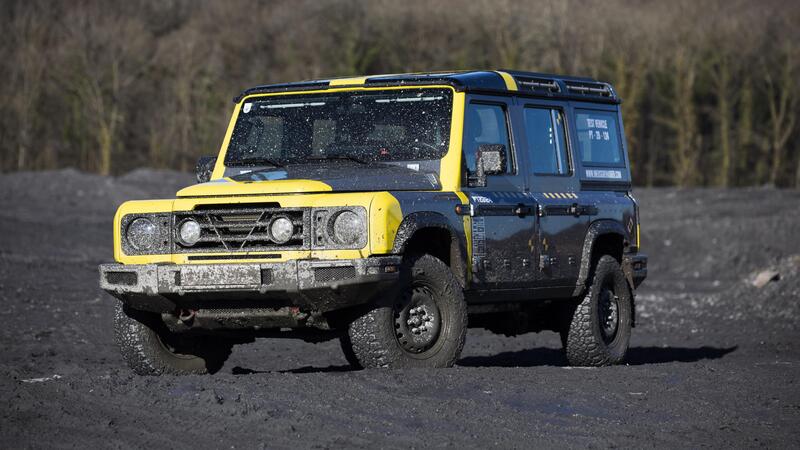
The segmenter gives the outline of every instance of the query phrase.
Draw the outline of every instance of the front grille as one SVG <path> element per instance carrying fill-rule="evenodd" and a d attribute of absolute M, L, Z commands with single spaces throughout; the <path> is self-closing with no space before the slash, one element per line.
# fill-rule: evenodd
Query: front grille
<path fill-rule="evenodd" d="M 333 267 L 315 268 L 315 281 L 321 283 L 335 281 L 339 281 L 355 277 L 355 268 L 352 266 L 343 266 L 339 267 Z"/>
<path fill-rule="evenodd" d="M 215 209 L 211 208 L 186 212 L 176 212 L 175 217 L 173 238 L 174 246 L 177 252 L 206 252 L 211 251 L 240 252 L 264 250 L 301 250 L 309 247 L 309 210 L 305 208 L 289 208 L 257 206 L 241 206 Z M 280 244 L 274 241 L 269 230 L 270 223 L 277 217 L 285 217 L 292 221 L 294 228 L 294 233 L 288 242 Z M 202 228 L 199 242 L 191 246 L 186 246 L 180 242 L 178 235 L 181 223 L 190 218 L 197 221 Z"/>

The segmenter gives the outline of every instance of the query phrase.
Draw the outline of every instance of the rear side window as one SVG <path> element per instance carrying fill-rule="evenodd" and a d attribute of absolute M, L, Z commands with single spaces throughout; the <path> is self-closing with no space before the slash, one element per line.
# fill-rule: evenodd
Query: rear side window
<path fill-rule="evenodd" d="M 569 162 L 567 154 L 565 129 L 563 116 L 560 110 L 541 108 L 525 108 L 525 119 L 528 150 L 535 174 L 550 175 L 567 175 L 570 171 Z"/>
<path fill-rule="evenodd" d="M 617 114 L 613 112 L 588 110 L 576 110 L 576 124 L 578 135 L 578 143 L 582 162 L 586 165 L 613 166 L 622 166 L 623 162 L 617 122 Z"/>
<path fill-rule="evenodd" d="M 505 108 L 499 105 L 471 103 L 467 111 L 467 126 L 465 132 L 463 148 L 466 167 L 470 173 L 474 173 L 476 169 L 476 156 L 479 146 L 483 144 L 504 144 L 509 160 L 506 170 L 511 170 L 511 149 L 509 143 L 509 136 L 506 118 Z"/>

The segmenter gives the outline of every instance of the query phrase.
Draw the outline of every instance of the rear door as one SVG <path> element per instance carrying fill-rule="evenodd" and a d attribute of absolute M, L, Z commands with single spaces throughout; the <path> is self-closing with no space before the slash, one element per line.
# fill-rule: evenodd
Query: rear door
<path fill-rule="evenodd" d="M 466 107 L 463 143 L 463 189 L 469 198 L 472 216 L 472 262 L 474 287 L 479 289 L 518 288 L 531 286 L 535 276 L 533 267 L 536 249 L 535 230 L 535 203 L 525 189 L 526 178 L 517 158 L 517 149 L 520 145 L 519 138 L 513 131 L 520 128 L 519 117 L 513 106 L 513 99 L 505 97 L 470 95 Z M 487 187 L 468 187 L 468 176 L 475 173 L 477 149 L 481 144 L 502 144 L 507 148 L 507 173 L 487 176 Z"/>
<path fill-rule="evenodd" d="M 569 108 L 567 103 L 532 99 L 519 99 L 524 123 L 524 154 L 526 161 L 526 175 L 529 181 L 531 193 L 539 206 L 537 242 L 538 246 L 537 271 L 537 286 L 574 286 L 578 277 L 583 244 L 590 217 L 594 210 L 591 199 L 582 195 L 575 167 L 568 123 Z"/>

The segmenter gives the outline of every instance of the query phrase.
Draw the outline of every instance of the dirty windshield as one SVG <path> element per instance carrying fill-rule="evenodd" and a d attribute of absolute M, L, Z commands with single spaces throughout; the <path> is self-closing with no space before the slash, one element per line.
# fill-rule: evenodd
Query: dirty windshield
<path fill-rule="evenodd" d="M 227 165 L 280 165 L 301 163 L 325 159 L 336 160 L 348 160 L 366 164 L 384 161 L 406 161 L 439 159 L 446 153 L 450 134 L 452 95 L 449 89 L 410 89 L 404 90 L 364 91 L 250 98 L 244 101 L 233 132 L 225 161 Z"/>

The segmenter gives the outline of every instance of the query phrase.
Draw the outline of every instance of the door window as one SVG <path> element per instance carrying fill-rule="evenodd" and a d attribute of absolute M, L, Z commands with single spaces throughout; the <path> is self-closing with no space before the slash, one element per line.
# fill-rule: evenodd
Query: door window
<path fill-rule="evenodd" d="M 528 150 L 535 174 L 550 175 L 566 175 L 570 173 L 570 167 L 566 145 L 566 135 L 563 115 L 560 110 L 543 108 L 525 108 L 524 112 Z"/>
<path fill-rule="evenodd" d="M 479 146 L 485 144 L 504 144 L 508 157 L 507 172 L 511 172 L 512 162 L 505 108 L 501 105 L 481 104 L 471 103 L 468 108 L 463 147 L 465 165 L 470 174 L 476 171 L 476 156 Z"/>

